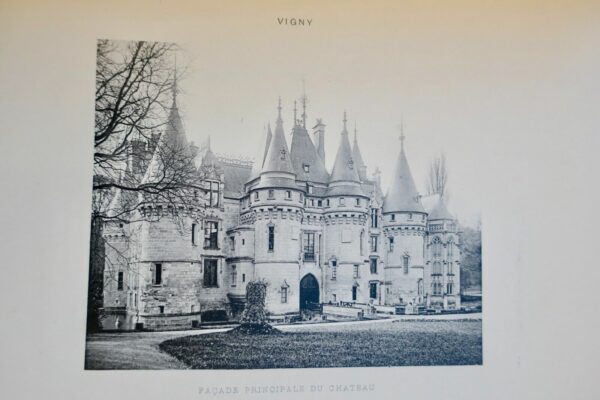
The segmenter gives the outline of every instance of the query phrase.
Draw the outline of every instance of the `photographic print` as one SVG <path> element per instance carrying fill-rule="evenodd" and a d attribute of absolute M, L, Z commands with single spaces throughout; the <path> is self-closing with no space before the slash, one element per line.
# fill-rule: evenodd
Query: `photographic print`
<path fill-rule="evenodd" d="M 481 223 L 475 208 L 462 221 L 452 209 L 453 200 L 463 210 L 451 165 L 460 161 L 447 156 L 435 142 L 428 145 L 428 161 L 413 150 L 402 110 L 395 111 L 379 136 L 370 133 L 371 122 L 354 116 L 333 93 L 317 104 L 330 110 L 317 109 L 307 85 L 318 86 L 321 79 L 303 76 L 292 83 L 298 90 L 275 97 L 264 91 L 240 94 L 248 111 L 258 110 L 252 122 L 239 121 L 244 128 L 225 136 L 199 120 L 193 133 L 189 129 L 197 104 L 211 104 L 212 94 L 186 89 L 204 73 L 197 65 L 204 62 L 187 47 L 169 42 L 101 40 L 97 42 L 92 204 L 85 369 L 235 369 L 463 365 L 482 365 Z M 214 109 L 220 119 L 237 119 L 240 112 L 214 98 Z M 281 19 L 279 24 L 310 25 L 310 19 Z M 417 180 L 411 169 L 413 159 L 419 159 L 422 183 Z M 256 86 L 277 86 L 266 78 Z M 363 155 L 363 146 L 369 146 L 369 156 Z M 340 73 L 339 84 L 349 84 Z M 393 110 L 395 104 L 380 105 Z"/>

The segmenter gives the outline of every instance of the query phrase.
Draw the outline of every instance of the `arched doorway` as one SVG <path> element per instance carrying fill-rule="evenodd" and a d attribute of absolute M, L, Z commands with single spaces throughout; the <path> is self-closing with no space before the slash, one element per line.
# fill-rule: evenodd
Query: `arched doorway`
<path fill-rule="evenodd" d="M 300 310 L 313 310 L 319 307 L 319 285 L 317 280 L 314 275 L 310 274 L 306 274 L 300 282 Z"/>

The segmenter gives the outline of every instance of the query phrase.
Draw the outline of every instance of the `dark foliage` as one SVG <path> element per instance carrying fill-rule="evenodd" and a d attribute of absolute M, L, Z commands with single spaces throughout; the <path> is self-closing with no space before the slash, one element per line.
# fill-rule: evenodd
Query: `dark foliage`
<path fill-rule="evenodd" d="M 462 262 L 461 263 L 461 288 L 467 290 L 471 288 L 476 289 L 481 289 L 482 281 L 482 255 L 481 230 L 463 226 L 460 233 L 461 249 Z"/>

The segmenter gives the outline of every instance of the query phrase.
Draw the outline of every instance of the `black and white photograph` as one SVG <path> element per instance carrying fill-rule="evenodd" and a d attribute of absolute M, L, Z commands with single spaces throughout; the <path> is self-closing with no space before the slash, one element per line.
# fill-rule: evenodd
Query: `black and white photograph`
<path fill-rule="evenodd" d="M 10 399 L 55 399 L 342 400 L 365 399 L 555 400 L 600 398 L 595 363 L 600 356 L 596 266 L 600 157 L 600 2 L 593 0 L 372 0 L 88 0 L 2 0 L 0 4 L 0 302 L 0 397 Z"/>
<path fill-rule="evenodd" d="M 298 85 L 298 95 L 286 101 L 254 94 L 252 107 L 271 117 L 263 121 L 246 110 L 234 110 L 232 103 L 223 118 L 241 119 L 240 128 L 226 135 L 232 143 L 221 147 L 206 132 L 219 132 L 199 121 L 193 136 L 183 115 L 195 115 L 184 89 L 196 69 L 190 64 L 186 74 L 180 73 L 183 50 L 174 43 L 97 41 L 93 204 L 91 226 L 86 369 L 141 368 L 301 368 L 424 365 L 476 365 L 482 363 L 481 223 L 475 212 L 466 213 L 472 225 L 467 225 L 449 210 L 447 202 L 452 193 L 451 160 L 442 151 L 431 159 L 422 185 L 417 185 L 409 164 L 410 144 L 400 112 L 388 116 L 393 123 L 386 132 L 378 132 L 383 123 L 351 122 L 339 99 L 325 115 L 340 114 L 336 121 L 315 116 L 305 77 Z M 255 156 L 230 156 L 238 139 L 256 147 Z M 371 140 L 370 157 L 363 156 L 360 144 Z M 434 138 L 427 146 L 428 154 L 440 149 Z M 384 170 L 367 162 L 372 159 L 388 167 Z M 172 331 L 168 337 L 158 331 Z"/>

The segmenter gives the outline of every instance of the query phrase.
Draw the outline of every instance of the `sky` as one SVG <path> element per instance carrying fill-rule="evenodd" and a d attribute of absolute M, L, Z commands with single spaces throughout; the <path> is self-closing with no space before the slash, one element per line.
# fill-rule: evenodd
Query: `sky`
<path fill-rule="evenodd" d="M 449 208 L 466 224 L 474 225 L 479 221 L 482 192 L 491 177 L 480 173 L 486 162 L 503 154 L 505 143 L 526 138 L 535 140 L 560 134 L 552 124 L 554 104 L 545 103 L 547 98 L 568 84 L 574 60 L 586 57 L 588 48 L 578 47 L 579 39 L 589 33 L 583 6 L 569 11 L 582 14 L 577 25 L 564 16 L 564 8 L 540 2 L 521 5 L 482 3 L 472 8 L 428 2 L 380 3 L 378 7 L 366 8 L 354 2 L 295 9 L 291 3 L 259 13 L 259 9 L 229 8 L 227 13 L 217 6 L 205 5 L 202 13 L 190 14 L 190 21 L 180 20 L 180 31 L 167 37 L 181 46 L 177 64 L 185 66 L 185 77 L 179 81 L 180 92 L 178 101 L 188 137 L 200 145 L 210 134 L 213 151 L 240 157 L 255 157 L 266 123 L 274 124 L 278 96 L 282 98 L 284 124 L 289 145 L 294 103 L 305 92 L 308 99 L 308 126 L 312 127 L 318 117 L 326 124 L 326 165 L 331 168 L 340 138 L 343 112 L 347 111 L 350 132 L 356 127 L 363 157 L 371 173 L 376 166 L 381 170 L 384 193 L 388 187 L 400 147 L 399 126 L 403 122 L 407 155 L 418 189 L 424 194 L 428 167 L 431 160 L 443 152 L 447 159 Z M 311 26 L 279 25 L 277 17 L 312 19 Z"/>

